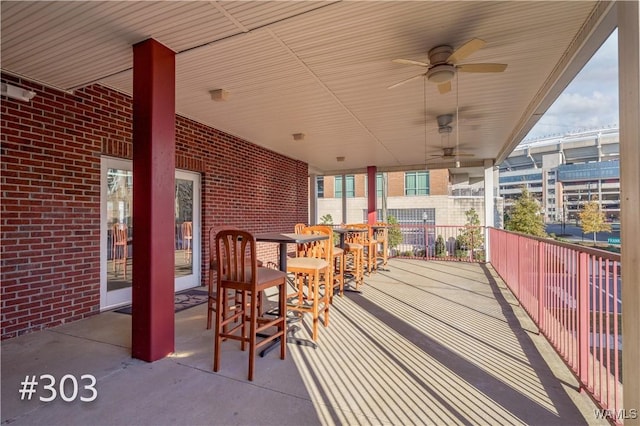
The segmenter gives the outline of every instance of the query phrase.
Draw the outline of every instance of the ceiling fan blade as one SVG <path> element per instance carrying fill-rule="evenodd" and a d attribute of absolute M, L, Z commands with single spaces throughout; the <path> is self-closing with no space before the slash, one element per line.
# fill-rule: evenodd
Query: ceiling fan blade
<path fill-rule="evenodd" d="M 450 92 L 451 90 L 451 82 L 449 81 L 439 84 L 438 85 L 438 90 L 440 94 L 444 94 Z"/>
<path fill-rule="evenodd" d="M 426 67 L 431 66 L 427 63 L 422 62 L 418 61 L 403 59 L 395 59 L 391 62 L 408 65 L 416 65 Z"/>
<path fill-rule="evenodd" d="M 484 73 L 488 73 L 503 72 L 507 68 L 507 64 L 491 63 L 475 63 L 471 64 L 466 64 L 458 65 L 457 68 L 458 70 L 463 72 Z"/>
<path fill-rule="evenodd" d="M 460 61 L 467 57 L 478 50 L 484 47 L 486 43 L 485 41 L 480 39 L 475 38 L 468 41 L 457 49 L 451 54 L 447 60 L 449 62 L 455 64 Z"/>
<path fill-rule="evenodd" d="M 474 154 L 466 153 L 456 153 L 452 156 L 457 157 L 472 157 L 476 156 Z"/>
<path fill-rule="evenodd" d="M 399 86 L 404 84 L 408 82 L 419 78 L 424 76 L 426 74 L 422 73 L 399 82 L 393 85 L 388 87 L 388 89 L 392 89 Z"/>

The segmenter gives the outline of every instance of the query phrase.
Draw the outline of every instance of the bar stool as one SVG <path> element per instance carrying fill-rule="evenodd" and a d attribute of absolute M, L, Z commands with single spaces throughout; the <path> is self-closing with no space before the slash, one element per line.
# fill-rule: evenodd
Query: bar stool
<path fill-rule="evenodd" d="M 214 277 L 217 272 L 217 268 L 216 241 L 216 236 L 218 231 L 223 229 L 212 226 L 209 231 L 209 265 L 208 286 L 207 319 L 207 324 L 206 329 L 211 329 L 213 316 L 213 312 L 215 312 L 215 307 L 217 295 L 216 288 L 216 283 Z M 262 306 L 262 294 L 259 294 L 258 301 L 259 306 Z M 263 267 L 263 262 L 258 259 L 257 261 L 258 267 Z M 240 296 L 239 292 L 236 292 L 236 299 L 234 303 L 239 301 Z M 234 308 L 228 304 L 223 307 L 229 310 Z"/>
<path fill-rule="evenodd" d="M 191 221 L 186 221 L 181 224 L 182 244 L 182 248 L 184 251 L 184 258 L 186 263 L 190 263 L 192 259 L 192 238 L 193 240 L 192 227 L 193 225 Z"/>
<path fill-rule="evenodd" d="M 329 323 L 329 294 L 333 289 L 331 278 L 332 246 L 330 242 L 333 234 L 329 227 L 317 226 L 303 228 L 300 233 L 305 234 L 327 234 L 329 239 L 300 244 L 298 250 L 298 257 L 289 259 L 287 263 L 287 272 L 293 274 L 296 292 L 287 296 L 293 299 L 289 306 L 289 310 L 301 313 L 312 313 L 312 338 L 315 342 L 318 337 L 318 325 L 320 315 L 324 313 L 323 325 L 327 327 Z M 320 287 L 324 287 L 322 292 Z"/>
<path fill-rule="evenodd" d="M 357 242 L 363 246 L 363 268 L 366 267 L 368 277 L 372 271 L 377 271 L 377 265 L 375 261 L 377 245 L 377 243 L 373 238 L 372 227 L 368 224 L 361 223 L 349 225 L 352 229 L 357 229 L 362 231 L 356 237 Z"/>
<path fill-rule="evenodd" d="M 217 284 L 215 338 L 213 372 L 219 371 L 221 358 L 221 347 L 223 340 L 239 340 L 243 352 L 248 341 L 249 351 L 248 381 L 253 380 L 256 353 L 259 348 L 278 338 L 281 347 L 280 358 L 286 359 L 286 319 L 287 305 L 286 300 L 287 286 L 286 273 L 273 269 L 258 267 L 255 237 L 248 232 L 239 230 L 221 230 L 216 234 Z M 258 294 L 268 288 L 277 287 L 279 294 L 279 308 L 275 317 L 266 317 L 261 315 L 258 305 Z M 228 303 L 228 290 L 241 293 L 239 303 L 234 296 L 234 310 L 228 311 L 222 307 Z M 273 327 L 277 328 L 274 332 L 267 333 Z M 248 334 L 246 327 L 247 321 L 249 325 Z M 235 323 L 231 329 L 227 327 Z"/>
<path fill-rule="evenodd" d="M 376 266 L 379 259 L 382 260 L 382 266 L 386 268 L 388 261 L 388 225 L 384 222 L 376 222 L 373 227 L 374 231 L 374 240 L 376 241 L 375 258 Z"/>
<path fill-rule="evenodd" d="M 123 270 L 124 280 L 127 276 L 128 242 L 128 226 L 123 223 L 117 223 L 112 226 L 112 257 L 113 267 L 116 277 L 121 266 Z"/>
<path fill-rule="evenodd" d="M 364 271 L 363 268 L 364 247 L 360 242 L 359 232 L 353 232 L 347 231 L 345 236 L 344 253 L 344 259 L 345 263 L 344 272 L 345 274 L 350 273 L 353 277 L 357 290 L 363 282 Z"/>
<path fill-rule="evenodd" d="M 334 245 L 333 248 L 333 260 L 332 267 L 334 287 L 338 286 L 340 298 L 344 296 L 344 279 L 345 257 L 344 250 L 341 248 Z M 333 299 L 334 292 L 331 292 L 330 303 L 332 303 Z"/>

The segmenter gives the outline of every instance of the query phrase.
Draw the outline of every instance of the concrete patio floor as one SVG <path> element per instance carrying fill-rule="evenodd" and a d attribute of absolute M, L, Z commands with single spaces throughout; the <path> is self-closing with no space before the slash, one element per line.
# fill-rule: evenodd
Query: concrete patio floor
<path fill-rule="evenodd" d="M 213 330 L 206 330 L 206 304 L 176 313 L 176 353 L 151 364 L 130 358 L 131 316 L 110 311 L 81 321 L 2 342 L 1 423 L 40 425 L 107 424 L 262 425 L 365 424 L 382 425 L 433 424 L 526 424 L 549 425 L 598 424 L 590 398 L 579 392 L 576 380 L 520 308 L 491 267 L 478 264 L 391 259 L 387 269 L 366 278 L 362 294 L 350 293 L 334 298 L 329 328 L 321 328 L 317 349 L 289 344 L 286 360 L 280 361 L 277 350 L 257 359 L 255 381 L 247 382 L 247 352 L 240 352 L 238 342 L 224 342 L 221 372 L 212 373 Z M 65 403 L 59 395 L 53 402 L 40 402 L 39 397 L 49 395 L 40 384 L 30 400 L 21 400 L 19 390 L 26 376 L 50 374 L 59 382 L 65 374 L 96 376 L 97 400 L 83 403 L 78 399 Z M 307 319 L 296 337 L 310 337 Z M 68 379 L 66 395 L 72 394 Z"/>

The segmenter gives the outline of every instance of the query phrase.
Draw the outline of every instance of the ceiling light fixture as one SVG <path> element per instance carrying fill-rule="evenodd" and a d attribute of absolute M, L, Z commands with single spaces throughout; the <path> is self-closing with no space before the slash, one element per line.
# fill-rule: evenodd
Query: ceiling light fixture
<path fill-rule="evenodd" d="M 429 69 L 426 74 L 427 79 L 431 82 L 438 84 L 447 82 L 451 80 L 455 74 L 455 66 L 447 64 L 439 64 L 441 65 L 436 65 Z"/>
<path fill-rule="evenodd" d="M 36 92 L 27 90 L 22 88 L 5 83 L 1 83 L 1 94 L 10 98 L 22 101 L 28 102 L 36 96 Z"/>
<path fill-rule="evenodd" d="M 345 161 L 345 157 L 343 156 L 338 156 L 337 158 L 336 156 L 336 161 L 339 162 L 343 162 Z"/>
<path fill-rule="evenodd" d="M 211 96 L 212 100 L 217 101 L 225 101 L 229 99 L 230 93 L 227 91 L 223 89 L 215 89 L 210 91 Z"/>
<path fill-rule="evenodd" d="M 292 135 L 294 140 L 297 141 L 301 141 L 305 139 L 305 134 L 303 133 L 296 133 Z"/>

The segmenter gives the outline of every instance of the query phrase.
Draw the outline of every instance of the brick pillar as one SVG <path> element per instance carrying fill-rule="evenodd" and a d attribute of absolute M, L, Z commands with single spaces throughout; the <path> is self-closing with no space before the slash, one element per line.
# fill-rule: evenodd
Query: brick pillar
<path fill-rule="evenodd" d="M 163 358 L 174 351 L 174 242 L 175 152 L 175 53 L 154 40 L 148 39 L 133 46 L 134 61 L 133 80 L 133 225 L 135 241 L 133 245 L 132 336 L 132 356 L 150 362 Z"/>
<path fill-rule="evenodd" d="M 376 203 L 377 199 L 376 195 L 376 182 L 377 166 L 367 166 L 367 172 L 368 186 L 367 184 L 368 192 L 367 196 L 368 210 L 368 223 L 372 225 L 377 221 L 376 212 Z"/>

